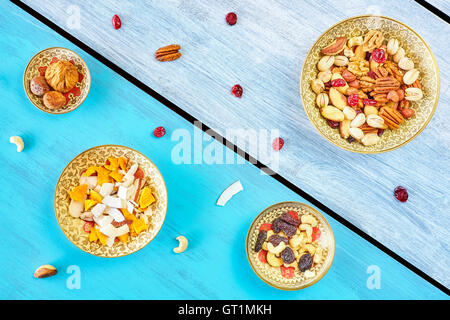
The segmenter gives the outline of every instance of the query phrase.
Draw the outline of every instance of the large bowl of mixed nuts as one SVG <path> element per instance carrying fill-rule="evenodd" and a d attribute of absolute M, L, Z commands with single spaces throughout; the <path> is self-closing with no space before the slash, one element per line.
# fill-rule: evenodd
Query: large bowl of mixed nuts
<path fill-rule="evenodd" d="M 299 290 L 315 284 L 327 273 L 333 261 L 335 248 L 334 236 L 330 226 L 322 214 L 313 208 L 305 204 L 297 202 L 282 202 L 271 206 L 262 211 L 251 224 L 247 235 L 246 246 L 247 256 L 250 264 L 255 273 L 266 283 L 276 288 L 284 290 Z"/>
<path fill-rule="evenodd" d="M 439 98 L 439 73 L 433 53 L 423 39 L 409 27 L 388 17 L 376 16 L 357 16 L 343 21 L 330 28 L 318 39 L 309 52 L 304 63 L 300 81 L 300 89 L 303 106 L 308 117 L 317 130 L 330 142 L 346 150 L 362 153 L 378 153 L 393 150 L 412 140 L 424 129 L 433 116 Z"/>

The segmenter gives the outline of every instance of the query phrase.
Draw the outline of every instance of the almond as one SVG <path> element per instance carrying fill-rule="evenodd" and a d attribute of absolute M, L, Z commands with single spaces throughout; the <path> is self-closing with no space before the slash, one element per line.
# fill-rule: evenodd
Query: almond
<path fill-rule="evenodd" d="M 345 117 L 343 112 L 337 108 L 333 106 L 326 106 L 322 108 L 321 107 L 320 111 L 323 117 L 326 119 L 334 121 L 339 122 L 343 121 Z"/>
<path fill-rule="evenodd" d="M 322 54 L 327 55 L 335 55 L 339 53 L 343 50 L 346 43 L 346 37 L 338 37 L 330 44 L 321 50 Z"/>

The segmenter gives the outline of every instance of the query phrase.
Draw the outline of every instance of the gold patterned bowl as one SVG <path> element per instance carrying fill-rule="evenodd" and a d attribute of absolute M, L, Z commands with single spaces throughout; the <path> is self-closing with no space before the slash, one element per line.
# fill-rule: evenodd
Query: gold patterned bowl
<path fill-rule="evenodd" d="M 284 290 L 299 290 L 311 286 L 320 280 L 328 271 L 333 261 L 335 249 L 335 242 L 333 233 L 331 228 L 327 221 L 320 212 L 308 205 L 298 202 L 282 202 L 273 205 L 263 210 L 255 219 L 252 223 L 248 232 L 246 242 L 246 249 L 247 257 L 252 268 L 258 277 L 268 284 L 276 288 Z M 306 278 L 304 273 L 296 271 L 294 277 L 289 279 L 282 276 L 279 268 L 272 267 L 269 264 L 260 262 L 258 258 L 258 253 L 254 252 L 256 242 L 260 227 L 264 223 L 271 223 L 276 218 L 280 217 L 282 213 L 292 210 L 298 212 L 299 216 L 305 214 L 313 215 L 319 222 L 318 226 L 321 232 L 321 237 L 317 240 L 323 250 L 326 254 L 320 263 L 313 266 L 310 270 L 315 273 L 314 277 Z"/>
<path fill-rule="evenodd" d="M 54 205 L 56 217 L 59 225 L 64 233 L 71 242 L 84 251 L 97 256 L 104 257 L 119 257 L 131 254 L 141 249 L 153 240 L 161 228 L 165 219 L 168 201 L 166 185 L 161 174 L 155 165 L 144 155 L 137 151 L 127 147 L 115 145 L 102 145 L 87 150 L 75 157 L 66 167 L 63 171 L 56 185 Z M 70 201 L 68 193 L 74 187 L 79 185 L 79 179 L 83 171 L 90 166 L 103 165 L 108 157 L 114 157 L 118 158 L 123 156 L 127 158 L 133 163 L 137 163 L 144 172 L 145 176 L 149 177 L 151 190 L 157 201 L 152 206 L 153 213 L 151 225 L 148 230 L 141 233 L 136 237 L 132 237 L 128 243 L 117 242 L 111 247 L 106 246 L 96 243 L 89 242 L 88 237 L 88 233 L 84 232 L 82 227 L 84 223 L 81 219 L 73 218 L 69 213 L 69 205 Z"/>
<path fill-rule="evenodd" d="M 91 80 L 89 69 L 86 64 L 80 56 L 71 50 L 59 47 L 52 47 L 41 51 L 32 57 L 25 69 L 23 79 L 23 83 L 26 94 L 31 103 L 42 111 L 53 114 L 63 114 L 74 110 L 80 106 L 84 101 L 89 93 Z M 37 96 L 32 93 L 30 89 L 30 80 L 36 76 L 44 75 L 46 67 L 59 60 L 64 60 L 71 61 L 77 68 L 79 75 L 78 81 L 74 88 L 69 92 L 64 94 L 67 102 L 65 106 L 60 109 L 51 109 L 46 107 L 43 102 L 43 97 Z"/>
<path fill-rule="evenodd" d="M 438 67 L 432 51 L 425 42 L 414 30 L 402 23 L 390 18 L 381 16 L 366 15 L 353 17 L 340 22 L 333 26 L 320 36 L 307 55 L 302 70 L 300 82 L 300 92 L 304 109 L 308 118 L 321 135 L 335 145 L 346 150 L 359 153 L 380 153 L 396 149 L 412 140 L 426 127 L 433 115 L 438 102 L 440 81 Z M 381 31 L 386 39 L 394 37 L 398 39 L 401 47 L 405 49 L 406 55 L 412 59 L 420 73 L 420 78 L 424 95 L 420 101 L 412 102 L 411 106 L 415 111 L 415 116 L 407 120 L 396 130 L 386 130 L 378 143 L 371 146 L 365 146 L 359 143 L 349 143 L 339 135 L 339 130 L 332 129 L 321 115 L 315 103 L 316 95 L 312 90 L 310 84 L 317 76 L 318 71 L 316 66 L 321 57 L 320 50 L 330 43 L 337 37 L 342 36 L 351 37 L 365 34 L 370 29 L 376 29 Z"/>

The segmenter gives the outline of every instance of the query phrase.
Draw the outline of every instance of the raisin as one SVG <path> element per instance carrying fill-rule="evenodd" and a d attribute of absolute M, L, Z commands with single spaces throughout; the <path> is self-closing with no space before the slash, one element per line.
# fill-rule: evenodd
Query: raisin
<path fill-rule="evenodd" d="M 288 244 L 288 239 L 279 235 L 273 234 L 275 235 L 270 236 L 269 241 L 274 247 L 278 246 L 278 244 L 282 241 L 286 243 L 284 244 Z"/>
<path fill-rule="evenodd" d="M 262 248 L 262 246 L 263 244 L 266 239 L 267 235 L 267 231 L 263 230 L 259 232 L 256 243 L 255 248 L 255 252 L 259 252 Z"/>
<path fill-rule="evenodd" d="M 296 227 L 298 227 L 300 225 L 300 221 L 292 216 L 292 215 L 286 212 L 282 214 L 281 219 L 285 222 Z"/>
<path fill-rule="evenodd" d="M 284 263 L 286 264 L 290 264 L 294 262 L 295 260 L 295 256 L 293 251 L 290 247 L 286 247 L 281 253 L 281 257 Z"/>
<path fill-rule="evenodd" d="M 310 269 L 311 268 L 313 263 L 313 259 L 310 253 L 305 253 L 307 254 L 302 255 L 299 260 L 298 265 L 300 271 L 303 272 Z"/>
<path fill-rule="evenodd" d="M 274 220 L 272 224 L 272 227 L 275 233 L 280 233 L 278 232 L 282 231 L 289 237 L 291 237 L 296 234 L 297 228 L 287 223 L 280 218 L 278 218 Z"/>

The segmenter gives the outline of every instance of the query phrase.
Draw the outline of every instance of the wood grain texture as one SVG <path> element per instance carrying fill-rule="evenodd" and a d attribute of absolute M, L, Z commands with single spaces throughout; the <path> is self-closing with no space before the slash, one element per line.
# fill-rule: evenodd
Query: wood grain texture
<path fill-rule="evenodd" d="M 170 152 L 178 142 L 170 139 L 176 129 L 184 129 L 192 137 L 193 129 L 191 125 L 79 49 L 10 3 L 2 2 L 0 6 L 0 60 L 9 62 L 0 64 L 0 91 L 3 101 L 0 122 L 0 135 L 4 141 L 0 146 L 0 160 L 3 164 L 0 170 L 0 200 L 3 205 L 0 232 L 3 236 L 0 246 L 0 299 L 192 299 L 196 298 L 245 299 L 421 299 L 448 299 L 444 294 L 379 250 L 332 219 L 327 217 L 334 231 L 337 245 L 334 262 L 328 274 L 315 286 L 299 292 L 283 292 L 265 285 L 253 274 L 245 256 L 245 236 L 253 218 L 268 205 L 285 200 L 305 201 L 298 196 L 251 165 L 175 165 Z M 66 239 L 57 225 L 53 210 L 53 193 L 58 176 L 68 162 L 77 154 L 90 147 L 108 143 L 122 144 L 144 152 L 159 168 L 168 186 L 169 206 L 166 221 L 161 231 L 151 244 L 135 254 L 119 259 L 106 259 L 94 257 L 79 250 Z M 57 45 L 77 51 L 88 65 L 93 79 L 90 93 L 84 104 L 74 112 L 61 116 L 48 115 L 31 106 L 23 91 L 22 74 L 29 59 L 41 49 Z M 236 179 L 241 179 L 245 189 L 223 208 L 213 205 L 221 191 Z M 81 269 L 81 290 L 71 290 L 66 287 L 66 267 L 77 264 Z M 369 275 L 365 272 L 370 265 L 378 265 L 381 271 L 381 290 L 369 290 L 365 284 Z M 33 279 L 32 274 L 40 264 L 54 264 L 60 270 L 56 277 L 41 280 Z M 190 243 L 188 250 L 179 256 L 171 252 L 177 244 L 174 238 L 180 234 L 186 235 Z M 19 154 L 7 140 L 12 135 L 21 135 L 25 142 L 25 150 Z M 158 125 L 163 125 L 169 130 L 165 138 L 157 139 L 152 137 L 151 132 Z M 214 146 L 221 148 L 215 141 Z"/>
<path fill-rule="evenodd" d="M 51 3 L 27 0 L 26 3 L 114 62 L 158 92 L 206 124 L 223 134 L 227 128 L 279 129 L 286 142 L 281 154 L 279 167 L 273 169 L 440 282 L 449 287 L 448 266 L 450 262 L 450 216 L 447 193 L 450 189 L 449 172 L 450 124 L 448 120 L 450 94 L 449 87 L 450 71 L 448 37 L 450 27 L 441 20 L 413 1 L 378 1 L 376 5 L 368 5 L 369 1 L 340 1 L 338 8 L 335 1 L 243 1 L 239 2 L 176 0 L 160 2 L 136 1 L 132 2 L 108 1 L 89 2 L 58 0 Z M 369 13 L 386 15 L 404 22 L 418 32 L 431 47 L 438 61 L 441 73 L 441 91 L 440 102 L 434 117 L 424 132 L 412 142 L 398 150 L 380 155 L 359 155 L 340 150 L 323 139 L 309 122 L 302 108 L 299 95 L 299 76 L 304 57 L 316 39 L 331 25 L 347 17 Z M 172 63 L 158 63 L 152 56 L 157 48 L 172 43 L 181 43 L 183 57 Z M 75 3 L 80 11 L 81 23 L 79 29 L 69 29 L 67 7 Z M 405 204 L 399 203 L 391 196 L 396 185 L 404 185 L 410 191 L 410 201 Z M 229 92 L 234 83 L 240 83 L 244 89 L 243 99 L 236 99 Z M 225 13 L 235 11 L 238 15 L 238 23 L 231 28 L 224 21 Z M 110 20 L 113 14 L 121 15 L 123 24 L 121 30 L 113 31 Z M 268 163 L 250 148 L 246 149 L 262 162 Z M 246 147 L 242 143 L 236 142 L 242 148 Z"/>

